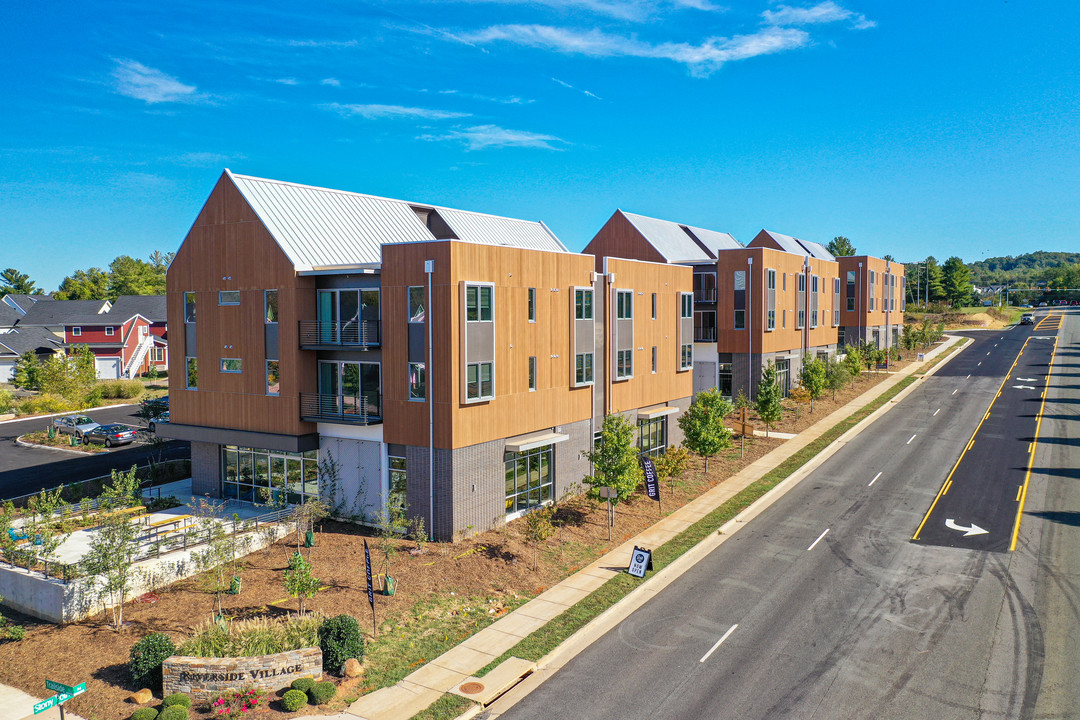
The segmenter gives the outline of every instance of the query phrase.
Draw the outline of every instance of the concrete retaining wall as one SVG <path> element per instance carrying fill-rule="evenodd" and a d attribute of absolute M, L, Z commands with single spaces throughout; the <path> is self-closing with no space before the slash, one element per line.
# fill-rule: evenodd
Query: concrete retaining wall
<path fill-rule="evenodd" d="M 226 690 L 243 690 L 251 688 L 274 691 L 289 685 L 298 678 L 309 676 L 317 680 L 321 678 L 323 658 L 321 648 L 305 648 L 297 650 L 263 656 L 231 658 L 203 658 L 180 656 L 171 656 L 163 662 L 163 697 L 173 693 L 184 693 L 199 701 L 211 701 Z"/>

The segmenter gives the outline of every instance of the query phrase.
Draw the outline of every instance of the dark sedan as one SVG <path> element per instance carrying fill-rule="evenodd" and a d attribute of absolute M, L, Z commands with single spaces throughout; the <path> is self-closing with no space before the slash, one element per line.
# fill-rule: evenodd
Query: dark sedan
<path fill-rule="evenodd" d="M 120 424 L 110 424 L 99 426 L 85 433 L 83 440 L 88 443 L 102 443 L 107 447 L 129 444 L 135 440 L 137 436 L 136 430 L 128 425 Z"/>

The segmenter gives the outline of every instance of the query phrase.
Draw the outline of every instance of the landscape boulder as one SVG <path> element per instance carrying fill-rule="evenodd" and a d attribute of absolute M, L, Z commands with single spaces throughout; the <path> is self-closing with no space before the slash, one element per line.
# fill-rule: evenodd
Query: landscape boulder
<path fill-rule="evenodd" d="M 343 670 L 346 677 L 351 678 L 358 677 L 363 674 L 363 669 L 361 664 L 356 658 L 350 658 L 345 662 Z"/>
<path fill-rule="evenodd" d="M 153 699 L 153 695 L 151 689 L 143 688 L 132 694 L 128 699 L 130 702 L 142 705 L 151 702 Z"/>

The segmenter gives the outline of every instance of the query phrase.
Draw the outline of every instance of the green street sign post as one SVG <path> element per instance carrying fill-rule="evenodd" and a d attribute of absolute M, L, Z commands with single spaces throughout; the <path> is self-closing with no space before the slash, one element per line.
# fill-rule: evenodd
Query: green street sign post
<path fill-rule="evenodd" d="M 53 681 L 46 680 L 46 685 L 47 689 L 56 690 L 63 687 L 65 690 L 52 697 L 42 701 L 34 705 L 34 714 L 38 714 L 55 706 L 59 706 L 61 720 L 65 718 L 63 703 L 82 693 L 86 692 L 87 686 L 85 682 L 75 686 L 69 686 Z"/>

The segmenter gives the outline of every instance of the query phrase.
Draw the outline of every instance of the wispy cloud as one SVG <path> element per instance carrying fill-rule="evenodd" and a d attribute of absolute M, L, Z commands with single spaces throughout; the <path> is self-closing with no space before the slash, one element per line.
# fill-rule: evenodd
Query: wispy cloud
<path fill-rule="evenodd" d="M 341 83 L 338 79 L 331 77 L 321 79 L 320 84 L 325 86 L 340 87 Z"/>
<path fill-rule="evenodd" d="M 463 142 L 470 151 L 491 148 L 514 147 L 560 150 L 556 145 L 568 145 L 566 141 L 551 135 L 508 129 L 493 125 L 480 125 L 452 131 L 438 135 L 423 135 L 417 139 L 429 141 L 452 141 Z"/>
<path fill-rule="evenodd" d="M 706 76 L 722 67 L 725 63 L 799 48 L 809 44 L 809 34 L 798 28 L 769 26 L 749 35 L 709 38 L 697 45 L 686 43 L 667 43 L 653 44 L 631 37 L 608 34 L 596 29 L 586 31 L 542 25 L 498 25 L 467 34 L 464 39 L 480 44 L 500 41 L 594 57 L 632 57 L 670 60 L 686 65 L 693 75 Z"/>
<path fill-rule="evenodd" d="M 188 152 L 180 155 L 171 157 L 165 159 L 183 166 L 192 167 L 215 167 L 227 165 L 230 161 L 245 159 L 246 156 L 237 154 L 227 154 L 208 152 Z"/>
<path fill-rule="evenodd" d="M 711 12 L 726 11 L 725 7 L 717 5 L 709 0 L 468 0 L 474 3 L 481 3 L 543 6 L 559 11 L 576 11 L 583 10 L 596 14 L 624 20 L 640 20 L 674 10 L 690 9 Z"/>
<path fill-rule="evenodd" d="M 379 104 L 349 104 L 331 103 L 322 105 L 322 108 L 336 112 L 346 117 L 358 116 L 367 119 L 420 119 L 431 120 L 452 119 L 470 117 L 470 113 L 455 112 L 426 108 Z"/>
<path fill-rule="evenodd" d="M 300 84 L 299 80 L 295 78 L 291 77 L 285 77 L 281 78 L 277 78 L 270 80 L 273 82 L 289 86 L 296 86 Z"/>
<path fill-rule="evenodd" d="M 599 100 L 603 99 L 589 90 L 577 88 L 569 83 L 554 77 L 550 79 L 557 84 L 566 88 L 580 92 L 587 96 Z"/>
<path fill-rule="evenodd" d="M 333 40 L 301 39 L 294 39 L 279 41 L 271 39 L 270 42 L 280 43 L 290 47 L 309 48 L 328 48 L 332 49 L 357 47 L 359 44 L 357 40 L 347 40 L 343 41 Z"/>
<path fill-rule="evenodd" d="M 446 95 L 450 95 L 461 98 L 510 105 L 519 105 L 530 104 L 535 101 L 531 99 L 525 99 L 515 96 L 498 97 L 464 92 L 454 89 L 446 89 L 438 91 L 439 94 Z"/>
<path fill-rule="evenodd" d="M 150 104 L 174 102 L 185 103 L 198 103 L 208 101 L 208 96 L 198 93 L 195 86 L 185 84 L 161 71 L 132 60 L 118 59 L 112 73 L 114 90 L 120 94 L 140 100 Z"/>
<path fill-rule="evenodd" d="M 851 20 L 854 29 L 868 29 L 876 26 L 875 22 L 867 19 L 863 14 L 852 11 L 839 5 L 832 0 L 825 1 L 810 7 L 796 7 L 781 5 L 775 10 L 766 10 L 760 14 L 765 23 L 776 26 L 786 26 L 830 23 Z"/>

